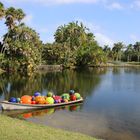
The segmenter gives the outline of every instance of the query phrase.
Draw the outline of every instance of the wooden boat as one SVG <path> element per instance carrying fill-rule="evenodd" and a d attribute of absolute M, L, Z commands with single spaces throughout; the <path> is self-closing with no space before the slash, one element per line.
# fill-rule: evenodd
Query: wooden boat
<path fill-rule="evenodd" d="M 1 101 L 0 103 L 2 107 L 3 110 L 28 110 L 31 109 L 29 110 L 38 109 L 42 109 L 56 107 L 60 106 L 64 106 L 74 104 L 83 102 L 83 99 L 78 99 L 80 100 L 66 102 L 54 104 L 26 104 L 14 103 L 6 101 Z"/>
<path fill-rule="evenodd" d="M 9 110 L 11 111 L 7 110 L 2 110 L 4 111 L 0 110 L 0 114 L 3 114 L 14 118 L 19 115 L 23 115 L 24 117 L 24 114 L 28 114 L 29 113 L 33 115 L 31 116 L 40 116 L 44 114 L 50 114 L 50 112 L 53 113 L 56 111 L 60 110 L 64 110 L 65 109 L 71 111 L 75 111 L 75 109 L 79 106 L 80 107 L 82 103 L 81 101 L 80 103 L 78 103 L 67 105 L 67 107 L 65 106 L 59 106 L 52 108 L 46 108 L 40 109 L 28 110 L 30 109 L 26 110 L 22 110 L 24 109 L 18 110 Z M 49 110 L 53 110 L 53 112 L 52 112 Z"/>

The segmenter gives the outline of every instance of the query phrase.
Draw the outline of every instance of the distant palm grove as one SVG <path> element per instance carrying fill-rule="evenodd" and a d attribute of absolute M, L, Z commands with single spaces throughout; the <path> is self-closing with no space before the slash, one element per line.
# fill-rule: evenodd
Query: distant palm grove
<path fill-rule="evenodd" d="M 81 23 L 77 21 L 68 23 L 69 24 L 59 26 L 54 34 L 55 41 L 52 43 L 47 43 L 45 44 L 41 41 L 37 32 L 31 28 L 25 25 L 22 21 L 25 16 L 26 16 L 22 9 L 17 9 L 13 7 L 6 8 L 0 1 L 0 20 L 5 22 L 6 27 L 7 25 L 7 33 L 3 35 L 3 37 L 0 43 L 0 68 L 7 71 L 24 71 L 29 72 L 34 70 L 38 65 L 47 64 L 60 64 L 65 67 L 78 66 L 99 66 L 105 64 L 109 61 L 123 61 L 129 62 L 133 61 L 140 62 L 140 42 L 136 42 L 135 44 L 130 44 L 127 46 L 121 42 L 115 43 L 110 49 L 110 46 L 100 46 L 96 40 L 94 34 L 90 32 L 90 30 Z"/>

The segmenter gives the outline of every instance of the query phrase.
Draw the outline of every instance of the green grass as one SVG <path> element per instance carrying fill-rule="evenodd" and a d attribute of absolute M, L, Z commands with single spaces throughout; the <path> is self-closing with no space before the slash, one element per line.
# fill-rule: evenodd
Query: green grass
<path fill-rule="evenodd" d="M 122 67 L 120 66 L 125 67 L 123 66 L 128 67 L 136 67 L 140 66 L 140 62 L 128 62 L 114 61 L 109 61 L 106 66 L 117 66 Z"/>
<path fill-rule="evenodd" d="M 128 64 L 135 65 L 140 65 L 140 62 L 127 62 Z"/>
<path fill-rule="evenodd" d="M 65 131 L 59 129 L 55 129 L 47 126 L 36 124 L 22 120 L 17 119 L 8 117 L 3 115 L 0 115 L 0 140 L 96 140 L 95 138 L 85 135 L 78 133 L 71 132 Z"/>

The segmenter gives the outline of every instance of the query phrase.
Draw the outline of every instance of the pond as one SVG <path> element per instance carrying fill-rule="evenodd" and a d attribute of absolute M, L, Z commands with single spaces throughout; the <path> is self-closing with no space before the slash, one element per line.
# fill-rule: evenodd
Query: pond
<path fill-rule="evenodd" d="M 68 92 L 70 88 L 73 89 L 81 94 L 85 100 L 83 104 L 52 109 L 48 109 L 35 111 L 25 112 L 0 112 L 8 115 L 22 119 L 26 119 L 28 121 L 66 130 L 83 133 L 100 138 L 108 140 L 140 140 L 140 68 L 136 67 L 137 68 L 94 68 L 79 70 L 66 70 L 61 72 L 43 73 L 33 75 L 30 78 L 16 74 L 8 75 L 4 74 L 0 76 L 0 100 L 8 99 L 12 96 L 16 97 L 20 97 L 25 94 L 32 95 L 36 91 L 40 91 L 42 95 L 46 95 L 48 91 L 52 91 L 56 94 L 60 95 L 64 92 Z"/>

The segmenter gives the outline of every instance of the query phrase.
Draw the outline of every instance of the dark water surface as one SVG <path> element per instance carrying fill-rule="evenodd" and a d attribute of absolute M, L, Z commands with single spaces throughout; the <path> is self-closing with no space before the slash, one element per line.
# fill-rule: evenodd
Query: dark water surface
<path fill-rule="evenodd" d="M 7 114 L 11 113 L 11 116 L 16 117 L 23 118 L 29 121 L 46 125 L 67 130 L 79 132 L 100 138 L 111 140 L 140 140 L 140 68 L 111 68 L 103 69 L 99 69 L 77 70 L 68 70 L 61 72 L 50 73 L 42 74 L 36 74 L 29 78 L 21 76 L 16 74 L 8 75 L 4 75 L 4 74 L 0 76 L 0 100 L 8 99 L 12 96 L 16 97 L 20 97 L 26 94 L 32 95 L 36 91 L 40 91 L 44 95 L 46 95 L 48 91 L 52 91 L 56 94 L 61 94 L 70 90 L 68 89 L 74 89 L 78 92 L 83 96 L 85 100 L 83 104 L 52 109 L 41 110 L 24 113 L 22 112 L 1 112 Z"/>

